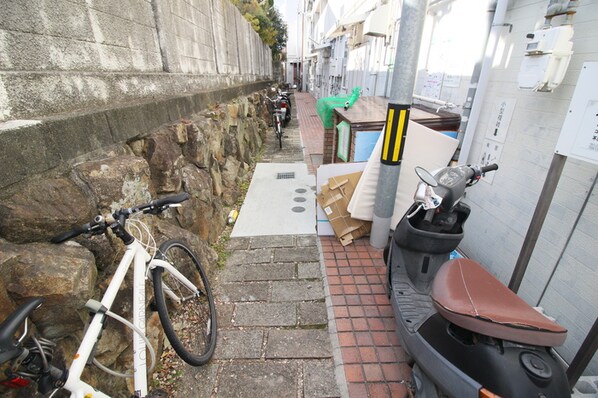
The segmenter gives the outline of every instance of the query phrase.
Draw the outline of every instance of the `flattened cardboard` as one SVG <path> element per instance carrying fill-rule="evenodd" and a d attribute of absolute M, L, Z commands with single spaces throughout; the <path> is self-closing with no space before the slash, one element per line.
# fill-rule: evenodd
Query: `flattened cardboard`
<path fill-rule="evenodd" d="M 349 174 L 330 178 L 327 184 L 323 185 L 321 191 L 317 196 L 317 200 L 320 205 L 326 214 L 334 232 L 340 243 L 345 246 L 353 242 L 353 240 L 363 236 L 369 233 L 371 226 L 371 222 L 367 221 L 353 219 L 347 209 L 348 204 L 351 198 L 361 176 L 362 172 Z"/>
<path fill-rule="evenodd" d="M 317 170 L 316 175 L 316 184 L 317 194 L 321 193 L 322 186 L 327 184 L 329 178 L 342 175 L 363 171 L 366 166 L 367 162 L 362 162 L 360 163 L 335 163 L 320 165 Z M 316 227 L 318 236 L 336 236 L 325 213 L 320 205 L 316 202 Z"/>

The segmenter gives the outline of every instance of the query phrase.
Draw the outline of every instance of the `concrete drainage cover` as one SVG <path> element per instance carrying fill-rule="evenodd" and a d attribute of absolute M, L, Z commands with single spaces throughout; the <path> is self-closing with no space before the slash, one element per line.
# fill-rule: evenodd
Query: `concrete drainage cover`
<path fill-rule="evenodd" d="M 316 209 L 315 194 L 311 188 L 315 183 L 315 176 L 309 174 L 306 163 L 257 163 L 248 191 L 231 234 L 232 237 L 291 235 L 316 234 Z"/>
<path fill-rule="evenodd" d="M 295 173 L 293 172 L 283 172 L 281 173 L 277 173 L 277 178 L 278 180 L 283 179 L 294 179 L 295 177 Z"/>

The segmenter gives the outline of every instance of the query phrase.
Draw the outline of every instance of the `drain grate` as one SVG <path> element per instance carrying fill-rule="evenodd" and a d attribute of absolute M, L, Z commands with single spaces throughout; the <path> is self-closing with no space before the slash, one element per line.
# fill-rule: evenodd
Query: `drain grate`
<path fill-rule="evenodd" d="M 295 177 L 295 173 L 293 172 L 285 172 L 281 173 L 277 173 L 277 178 L 275 179 L 294 179 Z"/>

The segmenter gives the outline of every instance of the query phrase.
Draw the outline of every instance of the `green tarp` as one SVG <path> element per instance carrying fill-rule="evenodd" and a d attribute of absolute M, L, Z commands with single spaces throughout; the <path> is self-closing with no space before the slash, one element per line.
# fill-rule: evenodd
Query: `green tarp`
<path fill-rule="evenodd" d="M 335 107 L 343 107 L 348 101 L 348 107 L 352 106 L 359 97 L 361 87 L 355 87 L 350 95 L 340 95 L 333 97 L 328 97 L 319 99 L 316 104 L 316 109 L 325 129 L 329 129 L 333 128 L 333 112 Z"/>

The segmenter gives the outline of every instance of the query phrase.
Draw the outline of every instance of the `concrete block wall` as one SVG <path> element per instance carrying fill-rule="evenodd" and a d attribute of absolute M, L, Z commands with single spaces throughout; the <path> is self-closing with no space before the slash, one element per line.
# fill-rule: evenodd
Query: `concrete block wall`
<path fill-rule="evenodd" d="M 542 25 L 548 1 L 526 0 L 511 3 L 505 22 L 513 25 L 511 34 L 506 27 L 501 36 L 499 56 L 493 67 L 485 100 L 468 162 L 478 163 L 493 107 L 502 99 L 513 99 L 517 101 L 495 177 L 492 184 L 481 182 L 468 191 L 467 201 L 472 207 L 472 214 L 466 226 L 466 236 L 461 248 L 471 257 L 481 262 L 504 282 L 508 283 L 520 251 L 550 165 L 554 151 L 583 63 L 587 61 L 598 61 L 598 48 L 594 45 L 598 39 L 598 1 L 581 1 L 574 19 L 573 56 L 562 85 L 551 93 L 534 92 L 518 90 L 517 77 L 527 41 L 526 35 Z M 598 166 L 569 158 L 567 162 L 519 293 L 529 304 L 541 306 L 570 331 L 565 345 L 557 350 L 568 362 L 572 359 L 595 320 L 598 307 L 598 194 L 594 184 L 598 171 Z M 586 371 L 588 375 L 598 375 L 598 357 L 595 357 Z M 554 23 L 559 24 L 560 20 L 555 18 Z"/>
<path fill-rule="evenodd" d="M 270 50 L 232 4 L 226 0 L 17 0 L 3 2 L 0 12 L 0 122 L 15 119 L 33 119 L 64 112 L 110 105 L 141 98 L 173 96 L 269 79 L 272 73 Z"/>
<path fill-rule="evenodd" d="M 168 56 L 166 70 L 173 73 L 215 74 L 217 70 L 214 43 L 214 35 L 212 21 L 212 0 L 195 0 L 165 1 L 159 0 L 154 2 L 158 10 L 161 10 L 163 17 L 158 23 L 158 33 L 166 37 Z"/>
<path fill-rule="evenodd" d="M 0 44 L 3 54 L 0 58 L 0 70 L 13 72 L 26 71 L 142 71 L 152 72 L 161 71 L 162 67 L 154 17 L 150 3 L 143 0 L 105 1 L 33 0 L 19 0 L 4 3 L 0 9 Z"/>
<path fill-rule="evenodd" d="M 234 12 L 234 6 L 227 1 L 219 0 L 215 0 L 213 10 L 214 23 L 216 27 L 215 47 L 218 55 L 219 61 L 217 65 L 219 72 L 224 73 L 240 73 L 240 66 L 239 47 L 237 44 L 239 40 L 237 29 L 237 24 L 244 22 L 236 18 L 241 15 Z"/>

